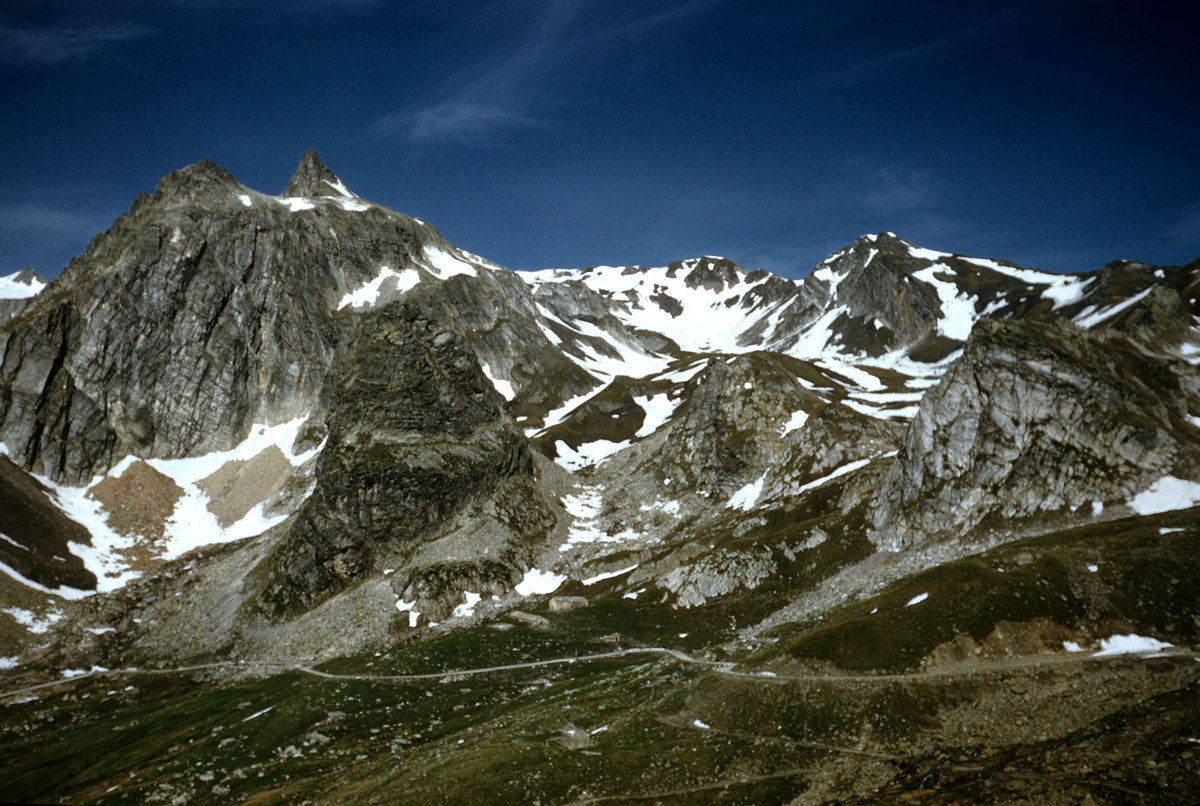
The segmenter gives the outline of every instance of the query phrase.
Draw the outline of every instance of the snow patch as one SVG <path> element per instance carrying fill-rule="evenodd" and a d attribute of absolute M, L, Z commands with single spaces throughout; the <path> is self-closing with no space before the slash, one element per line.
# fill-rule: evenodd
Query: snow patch
<path fill-rule="evenodd" d="M 798 410 L 792 413 L 788 421 L 782 425 L 780 435 L 784 436 L 803 427 L 808 419 L 808 414 L 803 410 Z"/>
<path fill-rule="evenodd" d="M 283 205 L 289 208 L 290 211 L 295 212 L 315 209 L 315 205 L 307 199 L 300 197 L 281 197 L 276 199 Z"/>
<path fill-rule="evenodd" d="M 1151 515 L 1163 512 L 1189 508 L 1200 502 L 1200 483 L 1176 478 L 1168 475 L 1155 482 L 1146 490 L 1130 499 L 1128 503 L 1129 508 L 1139 515 Z"/>
<path fill-rule="evenodd" d="M 456 606 L 452 615 L 455 617 L 467 617 L 473 615 L 475 607 L 481 600 L 481 594 L 468 591 L 464 591 L 465 602 Z"/>
<path fill-rule="evenodd" d="M 920 603 L 926 600 L 929 596 L 929 592 L 924 592 L 913 597 L 906 603 L 906 607 L 915 605 Z"/>
<path fill-rule="evenodd" d="M 747 511 L 752 509 L 761 494 L 762 489 L 767 473 L 765 473 L 755 481 L 744 486 L 734 493 L 727 503 L 726 507 Z"/>
<path fill-rule="evenodd" d="M 388 279 L 394 279 L 397 293 L 404 293 L 416 286 L 420 281 L 420 274 L 415 269 L 405 269 L 398 272 L 387 266 L 381 266 L 379 274 L 353 291 L 346 293 L 339 302 L 337 310 L 342 310 L 347 307 L 358 308 L 374 305 L 377 301 L 383 285 Z"/>
<path fill-rule="evenodd" d="M 959 341 L 966 341 L 977 317 L 976 308 L 977 298 L 959 292 L 953 283 L 940 279 L 936 275 L 939 271 L 950 272 L 947 266 L 936 264 L 925 269 L 913 273 L 913 277 L 933 286 L 941 301 L 942 315 L 938 321 L 937 330 L 940 335 Z"/>
<path fill-rule="evenodd" d="M 498 393 L 502 395 L 505 399 L 510 401 L 516 396 L 512 385 L 509 381 L 495 377 L 491 369 L 487 363 L 483 361 L 481 368 L 486 377 L 489 379 Z"/>
<path fill-rule="evenodd" d="M 1096 656 L 1108 656 L 1126 654 L 1139 654 L 1157 652 L 1174 646 L 1173 644 L 1134 634 L 1125 634 L 1123 635 L 1114 635 L 1101 641 L 1101 648 L 1096 652 Z"/>
<path fill-rule="evenodd" d="M 0 613 L 6 613 L 27 629 L 31 634 L 45 634 L 52 626 L 63 618 L 63 614 L 59 612 L 52 612 L 40 615 L 29 610 L 17 607 L 0 609 Z"/>
<path fill-rule="evenodd" d="M 666 423 L 673 415 L 681 401 L 671 401 L 668 392 L 656 395 L 643 397 L 635 396 L 634 401 L 645 413 L 643 424 L 635 434 L 635 438 L 641 438 L 651 435 Z"/>
<path fill-rule="evenodd" d="M 1144 299 L 1156 286 L 1151 286 L 1138 294 L 1108 308 L 1092 313 L 1078 316 L 1074 321 L 1081 327 L 1087 329 L 1091 328 L 1106 320 L 1118 315 Z"/>
<path fill-rule="evenodd" d="M 475 267 L 458 257 L 436 246 L 427 246 L 424 250 L 425 259 L 435 275 L 444 280 L 456 275 L 463 275 L 478 276 Z"/>
<path fill-rule="evenodd" d="M 564 575 L 559 575 L 552 572 L 535 569 L 531 569 L 524 576 L 522 580 L 515 588 L 516 592 L 522 596 L 528 596 L 553 593 L 568 578 Z"/>
<path fill-rule="evenodd" d="M 586 579 L 581 582 L 585 586 L 589 586 L 605 580 L 621 576 L 628 573 L 640 566 L 636 563 L 628 567 L 615 571 L 603 573 Z"/>
<path fill-rule="evenodd" d="M 555 442 L 557 454 L 555 462 L 569 471 L 574 472 L 588 466 L 598 466 L 622 449 L 630 445 L 631 441 L 615 442 L 607 440 L 598 440 L 581 444 L 577 450 L 571 448 L 561 440 Z"/>

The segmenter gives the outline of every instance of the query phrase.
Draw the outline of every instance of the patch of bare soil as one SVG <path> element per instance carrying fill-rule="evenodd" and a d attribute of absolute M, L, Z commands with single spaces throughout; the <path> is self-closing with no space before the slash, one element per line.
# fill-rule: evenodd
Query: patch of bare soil
<path fill-rule="evenodd" d="M 106 521 L 113 530 L 126 537 L 142 538 L 129 548 L 117 550 L 127 559 L 135 570 L 148 571 L 155 565 L 161 554 L 161 545 L 166 525 L 184 491 L 170 478 L 140 460 L 133 463 L 121 476 L 106 478 L 88 490 L 87 496 L 99 502 L 106 515 Z"/>
<path fill-rule="evenodd" d="M 99 502 L 106 513 L 106 521 L 113 530 L 127 537 L 139 536 L 157 540 L 163 538 L 166 520 L 172 515 L 183 490 L 171 479 L 140 460 L 133 463 L 121 476 L 106 478 L 88 490 L 87 497 Z"/>
<path fill-rule="evenodd" d="M 249 460 L 239 460 L 228 462 L 213 474 L 198 482 L 198 486 L 209 496 L 208 510 L 215 515 L 221 527 L 227 527 L 244 517 L 254 506 L 268 500 L 279 492 L 293 471 L 293 467 L 279 448 L 272 445 Z"/>
<path fill-rule="evenodd" d="M 1062 653 L 1064 641 L 1088 642 L 1086 636 L 1047 619 L 1038 619 L 1027 621 L 999 621 L 991 633 L 978 642 L 969 635 L 960 633 L 952 640 L 935 647 L 923 663 L 926 668 L 975 660 L 996 660 L 1033 655 Z"/>

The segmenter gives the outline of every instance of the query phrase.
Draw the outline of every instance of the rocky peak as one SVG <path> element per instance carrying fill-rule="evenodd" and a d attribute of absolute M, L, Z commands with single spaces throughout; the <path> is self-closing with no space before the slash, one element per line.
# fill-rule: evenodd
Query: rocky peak
<path fill-rule="evenodd" d="M 28 286 L 42 286 L 48 283 L 46 280 L 36 273 L 32 266 L 27 266 L 10 277 L 12 282 Z"/>
<path fill-rule="evenodd" d="M 718 293 L 739 283 L 748 272 L 733 261 L 719 257 L 705 256 L 703 257 L 674 262 L 668 265 L 668 270 L 683 271 L 686 285 L 690 288 L 702 287 Z"/>
<path fill-rule="evenodd" d="M 236 179 L 221 167 L 208 160 L 203 160 L 173 172 L 160 179 L 154 195 L 160 198 L 189 202 L 201 201 L 215 192 L 228 193 L 244 189 Z"/>
<path fill-rule="evenodd" d="M 352 197 L 353 195 L 340 180 L 320 159 L 315 150 L 310 148 L 302 156 L 299 164 L 282 195 L 286 197 L 310 197 L 331 196 Z"/>

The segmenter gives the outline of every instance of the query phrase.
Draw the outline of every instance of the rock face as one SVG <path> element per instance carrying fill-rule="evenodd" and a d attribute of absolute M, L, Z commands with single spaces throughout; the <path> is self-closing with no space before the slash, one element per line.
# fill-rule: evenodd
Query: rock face
<path fill-rule="evenodd" d="M 1007 521 L 1042 513 L 1123 502 L 1165 475 L 1194 479 L 1200 471 L 1200 450 L 1187 412 L 1200 406 L 1200 376 L 1195 367 L 1170 356 L 1148 353 L 1119 333 L 1083 331 L 1068 322 L 1053 323 L 981 321 L 974 329 L 963 354 L 924 399 L 904 438 L 899 456 L 878 493 L 873 538 L 890 551 L 949 534 L 964 534 L 989 516 Z"/>
<path fill-rule="evenodd" d="M 262 600 L 275 616 L 307 608 L 349 583 L 381 568 L 405 568 L 392 582 L 399 597 L 420 599 L 425 613 L 440 596 L 455 595 L 466 586 L 504 591 L 519 581 L 535 544 L 555 522 L 536 488 L 528 443 L 506 413 L 504 403 L 457 334 L 429 318 L 418 305 L 397 302 L 359 318 L 351 344 L 339 360 L 341 368 L 333 394 L 326 449 L 318 463 L 316 488 L 298 512 L 281 549 L 263 561 L 268 580 Z M 413 563 L 423 542 L 442 532 L 468 509 L 479 513 L 474 534 L 459 534 L 457 550 Z"/>

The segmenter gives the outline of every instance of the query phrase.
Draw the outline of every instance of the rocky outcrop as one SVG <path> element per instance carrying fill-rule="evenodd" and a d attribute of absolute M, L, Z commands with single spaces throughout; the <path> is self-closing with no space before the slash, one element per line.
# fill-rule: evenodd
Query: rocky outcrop
<path fill-rule="evenodd" d="M 392 584 L 398 596 L 430 602 L 487 581 L 501 593 L 520 580 L 532 548 L 555 522 L 535 487 L 529 445 L 506 411 L 504 403 L 459 335 L 428 315 L 416 302 L 396 302 L 358 317 L 353 335 L 337 362 L 339 369 L 328 421 L 327 446 L 317 464 L 315 490 L 298 512 L 281 547 L 260 564 L 266 580 L 260 599 L 270 615 L 281 616 L 308 609 L 349 584 L 381 569 L 399 569 Z M 455 529 L 457 517 L 469 510 L 479 516 L 472 535 L 459 535 L 458 551 L 421 555 L 422 544 Z"/>
<path fill-rule="evenodd" d="M 877 494 L 871 537 L 878 545 L 893 551 L 934 539 L 962 534 L 979 525 L 998 531 L 1015 528 L 1014 520 L 1041 513 L 1122 502 L 1168 473 L 1187 479 L 1200 477 L 1200 445 L 1186 419 L 1189 405 L 1196 407 L 1200 393 L 1200 376 L 1195 367 L 1166 355 L 1149 353 L 1118 333 L 1086 332 L 1065 321 L 1050 323 L 984 321 L 978 322 L 962 355 L 923 400 L 903 439 L 899 455 Z"/>

